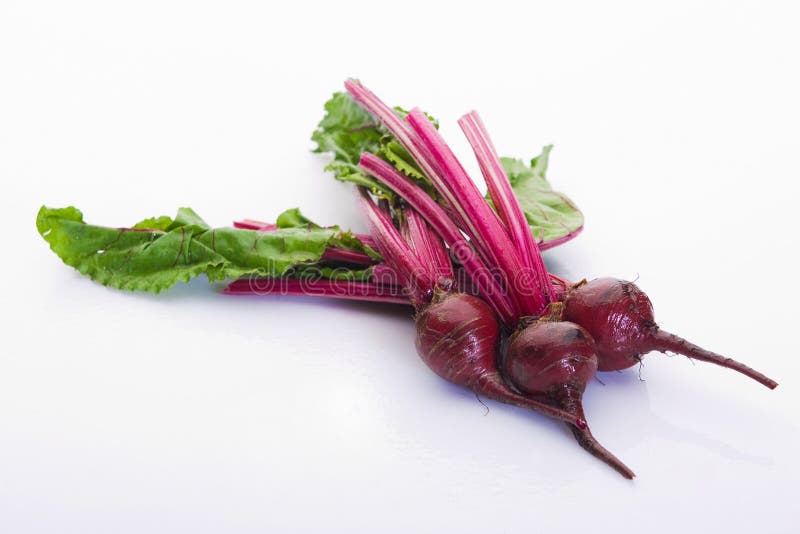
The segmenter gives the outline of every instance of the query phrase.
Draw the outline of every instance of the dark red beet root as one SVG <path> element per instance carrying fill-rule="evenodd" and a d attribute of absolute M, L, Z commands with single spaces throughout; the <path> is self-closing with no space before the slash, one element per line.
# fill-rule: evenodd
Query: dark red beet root
<path fill-rule="evenodd" d="M 574 323 L 542 320 L 531 325 L 516 333 L 510 342 L 504 363 L 504 368 L 511 383 L 525 394 L 538 398 L 543 398 L 581 419 L 585 420 L 581 399 L 587 384 L 595 375 L 598 361 L 595 344 L 588 332 Z M 635 475 L 627 466 L 596 441 L 588 427 L 581 428 L 571 425 L 571 429 L 578 443 L 587 451 L 613 468 L 626 478 L 632 479 Z"/>
<path fill-rule="evenodd" d="M 633 283 L 612 278 L 599 278 L 586 283 L 580 283 L 569 290 L 564 301 L 564 319 L 579 324 L 589 332 L 596 342 L 599 361 L 598 370 L 603 371 L 621 370 L 639 363 L 643 355 L 653 350 L 675 352 L 697 360 L 713 363 L 739 372 L 772 389 L 779 385 L 775 381 L 739 362 L 703 349 L 681 338 L 660 329 L 655 322 L 652 304 L 649 298 Z"/>
<path fill-rule="evenodd" d="M 586 425 L 581 415 L 558 409 L 546 403 L 527 398 L 515 392 L 506 385 L 497 367 L 497 355 L 500 338 L 500 330 L 496 316 L 488 304 L 480 298 L 461 293 L 452 293 L 438 297 L 434 302 L 420 311 L 416 317 L 416 344 L 418 352 L 427 365 L 438 375 L 451 383 L 468 388 L 481 395 L 505 403 L 534 410 L 582 428 Z"/>

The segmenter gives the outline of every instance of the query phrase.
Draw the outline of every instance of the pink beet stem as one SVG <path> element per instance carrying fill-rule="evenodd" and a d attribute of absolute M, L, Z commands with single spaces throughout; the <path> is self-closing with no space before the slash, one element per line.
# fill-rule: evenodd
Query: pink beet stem
<path fill-rule="evenodd" d="M 438 282 L 440 276 L 434 258 L 435 253 L 423 230 L 425 224 L 424 220 L 412 209 L 400 209 L 399 220 L 401 234 L 405 240 L 420 260 L 421 264 L 426 268 L 431 279 Z M 418 226 L 420 222 L 423 227 Z"/>
<path fill-rule="evenodd" d="M 447 252 L 439 236 L 433 232 L 424 219 L 417 211 L 412 208 L 406 211 L 406 217 L 412 244 L 420 251 L 420 255 L 424 262 L 429 264 L 434 274 L 434 279 L 437 280 L 441 277 L 452 280 L 454 277 L 454 273 L 452 263 L 447 254 Z"/>
<path fill-rule="evenodd" d="M 453 221 L 467 230 L 487 263 L 499 267 L 507 282 L 509 277 L 518 271 L 519 260 L 518 256 L 511 248 L 498 217 L 488 206 L 462 168 L 462 177 L 466 177 L 466 182 L 455 180 L 447 173 L 443 174 L 439 166 L 441 159 L 433 156 L 430 152 L 431 145 L 440 149 L 446 146 L 441 138 L 433 142 L 429 133 L 425 134 L 429 138 L 426 142 L 419 134 L 418 126 L 423 123 L 433 129 L 434 135 L 438 136 L 434 127 L 423 113 L 416 111 L 422 118 L 415 128 L 414 111 L 409 114 L 407 122 L 402 120 L 398 114 L 384 103 L 373 93 L 356 80 L 347 80 L 344 85 L 353 98 L 381 122 L 409 153 L 453 210 Z M 502 232 L 496 239 L 506 242 L 487 242 L 484 235 L 468 231 L 488 217 L 492 221 L 494 227 Z M 505 298 L 511 301 L 515 314 L 515 319 L 510 323 L 515 324 L 521 312 L 516 294 L 512 291 L 504 294 Z M 465 189 L 469 191 L 471 187 L 475 194 L 467 197 L 458 195 Z M 513 286 L 507 284 L 508 290 L 513 290 Z M 509 269 L 509 264 L 514 264 L 514 268 Z M 500 251 L 500 258 L 496 258 Z"/>
<path fill-rule="evenodd" d="M 408 115 L 406 119 L 423 144 L 426 154 L 441 172 L 442 183 L 432 180 L 437 189 L 446 199 L 451 207 L 458 213 L 466 232 L 484 253 L 488 255 L 487 261 L 498 268 L 504 280 L 511 299 L 516 303 L 521 315 L 537 315 L 543 310 L 544 296 L 534 294 L 532 298 L 521 298 L 516 278 L 522 270 L 522 260 L 513 245 L 508 233 L 497 215 L 489 206 L 450 148 L 428 118 L 416 107 Z"/>
<path fill-rule="evenodd" d="M 506 224 L 511 240 L 522 260 L 522 264 L 538 286 L 538 290 L 531 295 L 542 311 L 547 303 L 553 301 L 553 295 L 549 282 L 546 269 L 534 237 L 529 226 L 525 215 L 515 195 L 486 129 L 477 112 L 473 111 L 459 119 L 459 124 L 473 149 L 488 188 L 490 196 L 501 218 Z"/>
<path fill-rule="evenodd" d="M 372 266 L 372 275 L 370 278 L 370 285 L 378 287 L 380 290 L 392 292 L 397 294 L 399 299 L 404 299 L 403 303 L 412 305 L 411 301 L 406 297 L 402 296 L 400 289 L 402 285 L 400 278 L 394 270 L 385 263 L 381 262 Z M 465 271 L 462 266 L 458 266 L 450 275 L 445 275 L 446 278 L 450 278 L 454 283 L 454 288 L 461 292 L 475 296 L 481 296 L 480 290 L 476 287 L 474 282 Z M 564 296 L 565 291 L 571 284 L 571 283 L 550 273 L 553 280 L 553 290 L 556 301 L 562 301 Z M 241 289 L 241 286 L 237 280 L 235 287 Z"/>
<path fill-rule="evenodd" d="M 476 285 L 484 298 L 490 303 L 506 326 L 510 328 L 514 328 L 518 316 L 512 301 L 481 259 L 474 251 L 471 245 L 441 207 L 426 193 L 409 179 L 397 171 L 392 165 L 369 153 L 365 153 L 361 155 L 360 167 L 386 185 L 401 197 L 417 211 L 445 241 Z"/>
<path fill-rule="evenodd" d="M 374 284 L 381 285 L 403 286 L 396 271 L 384 262 L 382 262 L 372 266 L 372 273 L 371 280 Z"/>
<path fill-rule="evenodd" d="M 359 252 L 336 248 L 327 248 L 322 256 L 321 261 L 346 263 L 350 264 L 366 266 L 376 263 L 375 261 L 367 255 Z"/>
<path fill-rule="evenodd" d="M 412 236 L 408 218 L 407 211 L 401 208 L 399 209 L 398 218 L 399 229 L 403 238 L 415 253 L 423 265 L 430 266 L 430 258 L 426 255 L 428 251 L 421 248 L 421 243 L 414 241 L 414 236 Z"/>
<path fill-rule="evenodd" d="M 270 231 L 277 230 L 278 228 L 276 225 L 247 219 L 242 221 L 236 221 L 232 224 L 236 228 L 243 229 L 247 229 L 265 232 Z"/>
<path fill-rule="evenodd" d="M 341 281 L 323 279 L 315 280 L 308 280 L 285 278 L 255 278 L 238 280 L 231 282 L 223 292 L 230 295 L 283 295 L 320 297 L 410 305 L 412 304 L 400 286 L 382 286 L 365 282 Z"/>
<path fill-rule="evenodd" d="M 412 298 L 413 303 L 418 307 L 424 303 L 429 301 L 432 296 L 435 282 L 429 275 L 428 269 L 420 261 L 416 254 L 405 241 L 388 216 L 374 203 L 365 190 L 361 189 L 360 202 L 372 228 L 372 233 L 376 241 L 380 252 L 387 262 L 399 275 L 402 283 Z"/>
<path fill-rule="evenodd" d="M 685 355 L 690 358 L 715 364 L 738 372 L 762 384 L 770 389 L 776 389 L 778 383 L 761 373 L 737 361 L 706 350 L 680 337 L 659 329 L 651 337 L 649 350 L 668 351 Z"/>
<path fill-rule="evenodd" d="M 396 112 L 379 99 L 376 95 L 357 80 L 350 79 L 345 82 L 345 87 L 354 99 L 383 124 L 421 167 L 424 173 L 435 185 L 442 182 L 439 173 L 439 169 L 434 166 L 425 152 L 425 148 L 417 136 L 408 125 Z"/>

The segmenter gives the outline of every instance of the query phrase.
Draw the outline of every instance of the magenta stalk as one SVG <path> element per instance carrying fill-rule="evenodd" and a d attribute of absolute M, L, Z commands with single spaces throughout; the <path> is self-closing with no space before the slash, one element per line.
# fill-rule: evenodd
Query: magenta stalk
<path fill-rule="evenodd" d="M 553 300 L 553 295 L 542 258 L 524 213 L 513 191 L 486 129 L 477 112 L 473 111 L 459 119 L 459 123 L 473 150 L 487 185 L 490 196 L 501 219 L 505 222 L 513 244 L 520 256 L 524 266 L 540 290 L 532 295 L 536 300 L 537 306 L 542 307 Z M 541 301 L 542 291 L 547 298 L 545 302 Z M 526 286 L 528 281 L 522 281 Z"/>
<path fill-rule="evenodd" d="M 411 242 L 418 251 L 423 262 L 430 265 L 435 275 L 434 277 L 437 281 L 441 278 L 452 280 L 454 279 L 454 272 L 452 264 L 450 260 L 439 236 L 434 233 L 420 214 L 415 209 L 405 210 L 406 218 Z"/>
<path fill-rule="evenodd" d="M 434 139 L 438 134 L 428 119 L 419 110 L 415 111 L 422 118 L 415 121 L 413 110 L 407 118 L 408 122 L 402 120 L 397 113 L 385 104 L 373 93 L 356 80 L 348 80 L 344 85 L 354 99 L 378 119 L 403 146 L 418 164 L 453 211 L 455 222 L 464 228 L 473 240 L 487 263 L 498 266 L 506 283 L 506 298 L 510 300 L 514 309 L 514 319 L 511 324 L 515 324 L 520 315 L 533 313 L 528 303 L 522 308 L 509 281 L 509 277 L 520 270 L 520 260 L 510 244 L 508 237 L 498 218 L 478 192 L 475 186 L 462 170 L 462 178 L 466 175 L 466 181 L 458 181 L 438 166 L 443 159 L 433 155 L 430 151 L 432 147 L 440 148 L 444 142 L 436 143 Z M 501 233 L 491 234 L 492 240 L 481 239 L 487 235 L 475 231 L 476 226 L 483 226 L 483 220 Z M 421 124 L 427 125 L 433 132 L 425 130 L 427 141 L 419 135 Z M 474 192 L 469 196 L 459 196 L 464 190 Z M 470 213 L 479 209 L 479 214 Z"/>
<path fill-rule="evenodd" d="M 517 318 L 517 312 L 505 291 L 472 248 L 470 244 L 440 206 L 424 191 L 400 173 L 391 165 L 371 154 L 365 153 L 361 156 L 360 167 L 386 185 L 412 206 L 431 226 L 447 244 L 477 286 L 483 297 L 490 303 L 505 325 L 510 328 L 514 326 Z"/>
<path fill-rule="evenodd" d="M 480 249 L 485 251 L 492 265 L 496 265 L 503 276 L 510 296 L 516 303 L 521 315 L 539 315 L 547 304 L 544 295 L 534 293 L 533 298 L 520 298 L 515 278 L 522 270 L 523 263 L 507 232 L 496 213 L 491 209 L 452 151 L 427 117 L 416 107 L 409 114 L 406 119 L 425 147 L 426 152 L 441 171 L 441 175 L 446 179 L 441 188 L 447 188 L 449 194 L 447 199 L 450 205 L 459 215 L 465 226 L 465 230 Z"/>
<path fill-rule="evenodd" d="M 324 252 L 321 258 L 322 261 L 337 263 L 343 263 L 362 266 L 368 266 L 377 263 L 367 255 L 359 252 L 336 248 L 327 248 Z"/>
<path fill-rule="evenodd" d="M 231 282 L 222 293 L 230 295 L 257 295 L 261 296 L 272 295 L 301 296 L 322 297 L 340 299 L 404 305 L 410 306 L 411 302 L 400 286 L 382 286 L 366 282 L 340 281 L 323 279 L 313 280 L 286 278 L 253 278 L 251 279 L 241 279 Z"/>
<path fill-rule="evenodd" d="M 431 300 L 435 282 L 429 274 L 427 267 L 422 264 L 417 255 L 404 240 L 387 215 L 372 201 L 367 192 L 362 189 L 359 198 L 362 207 L 373 230 L 372 234 L 376 241 L 379 251 L 400 277 L 402 284 L 407 289 L 415 308 Z"/>
<path fill-rule="evenodd" d="M 241 221 L 235 221 L 233 224 L 234 228 L 242 229 L 246 229 L 260 231 L 264 232 L 276 230 L 278 229 L 278 226 L 274 224 L 249 219 L 245 219 Z"/>

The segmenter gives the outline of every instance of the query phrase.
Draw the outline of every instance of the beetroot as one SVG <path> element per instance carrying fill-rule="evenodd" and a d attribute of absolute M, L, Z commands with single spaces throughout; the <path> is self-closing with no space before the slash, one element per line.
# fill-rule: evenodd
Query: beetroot
<path fill-rule="evenodd" d="M 496 399 L 527 406 L 537 402 L 555 411 L 551 415 L 569 423 L 579 444 L 627 478 L 633 478 L 633 472 L 597 442 L 586 425 L 581 400 L 587 384 L 597 371 L 624 369 L 639 361 L 642 354 L 652 350 L 673 351 L 737 370 L 773 388 L 778 384 L 744 365 L 709 352 L 657 328 L 649 299 L 632 283 L 609 279 L 572 285 L 547 273 L 525 217 L 481 119 L 472 112 L 459 121 L 478 161 L 496 211 L 490 211 L 460 162 L 427 116 L 414 108 L 404 119 L 359 83 L 351 80 L 345 87 L 401 144 L 434 187 L 442 206 L 427 197 L 412 177 L 404 175 L 378 157 L 367 154 L 361 157 L 360 168 L 393 191 L 404 202 L 392 207 L 402 228 L 402 212 L 407 204 L 421 216 L 450 248 L 451 253 L 473 280 L 482 300 L 428 286 L 439 279 L 426 266 L 434 256 L 423 252 L 413 261 L 414 253 L 401 238 L 382 238 L 395 233 L 389 208 L 375 227 L 377 244 L 388 265 L 401 276 L 417 311 L 417 350 L 429 367 L 445 379 Z M 504 361 L 494 361 L 502 328 L 503 333 L 514 332 Z M 508 396 L 513 386 L 522 394 L 519 398 Z M 368 212 L 376 208 L 370 200 Z"/>
<path fill-rule="evenodd" d="M 621 370 L 639 363 L 643 355 L 654 350 L 664 352 L 669 351 L 685 355 L 693 359 L 713 363 L 739 372 L 772 389 L 779 385 L 775 381 L 741 363 L 701 348 L 673 334 L 661 330 L 655 322 L 653 309 L 650 299 L 634 283 L 611 278 L 600 278 L 577 284 L 568 290 L 564 303 L 564 319 L 579 324 L 589 332 L 597 344 L 598 371 L 610 371 Z"/>
<path fill-rule="evenodd" d="M 428 234 L 425 238 L 406 240 L 394 225 L 387 204 L 380 207 L 373 202 L 368 192 L 362 189 L 360 201 L 371 226 L 376 245 L 387 262 L 399 276 L 418 313 L 416 319 L 418 352 L 427 365 L 440 376 L 451 382 L 498 401 L 534 410 L 554 418 L 582 427 L 586 424 L 580 417 L 537 400 L 526 398 L 516 393 L 504 383 L 497 367 L 497 353 L 500 337 L 500 327 L 497 316 L 487 302 L 477 297 L 448 290 L 453 284 L 449 281 L 438 282 L 440 272 L 434 262 L 423 263 L 421 258 L 446 257 L 442 243 L 427 225 L 421 225 L 416 229 Z M 397 215 L 404 215 L 401 209 Z M 441 246 L 441 251 L 433 252 Z"/>
<path fill-rule="evenodd" d="M 598 364 L 595 342 L 587 331 L 574 323 L 544 318 L 522 329 L 512 336 L 504 362 L 504 369 L 510 382 L 523 393 L 534 398 L 540 398 L 574 415 L 578 418 L 585 420 L 582 404 L 582 396 L 588 383 L 595 375 Z M 582 428 L 570 424 L 574 437 L 584 449 L 616 470 L 626 478 L 632 479 L 635 475 L 628 467 L 598 443 L 587 426 Z"/>
<path fill-rule="evenodd" d="M 483 300 L 469 295 L 457 293 L 442 295 L 440 299 L 422 310 L 416 317 L 416 345 L 418 352 L 427 365 L 439 376 L 452 383 L 475 390 L 482 389 L 485 384 L 504 385 L 495 364 L 496 353 L 500 338 L 500 328 L 492 311 Z"/>
<path fill-rule="evenodd" d="M 432 303 L 420 311 L 416 317 L 416 344 L 419 355 L 432 371 L 446 380 L 497 401 L 534 410 L 554 418 L 563 420 L 579 428 L 586 427 L 581 413 L 554 408 L 544 402 L 530 399 L 516 393 L 507 386 L 498 370 L 497 355 L 501 332 L 496 316 L 488 304 L 480 298 L 462 293 L 439 293 Z"/>

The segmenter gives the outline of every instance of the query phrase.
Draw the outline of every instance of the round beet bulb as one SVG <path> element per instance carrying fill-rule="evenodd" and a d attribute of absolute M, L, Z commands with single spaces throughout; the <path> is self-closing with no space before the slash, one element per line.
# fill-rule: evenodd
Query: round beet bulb
<path fill-rule="evenodd" d="M 598 370 L 603 371 L 621 370 L 639 363 L 643 355 L 653 350 L 675 352 L 697 360 L 710 362 L 739 372 L 773 389 L 778 385 L 775 381 L 741 363 L 703 349 L 673 334 L 661 330 L 655 322 L 652 302 L 634 283 L 611 278 L 599 278 L 594 280 L 577 284 L 568 291 L 564 303 L 564 319 L 579 324 L 589 332 L 596 342 L 598 359 Z"/>
<path fill-rule="evenodd" d="M 556 408 L 546 403 L 527 398 L 515 392 L 505 383 L 498 369 L 497 356 L 501 333 L 497 318 L 493 310 L 483 299 L 462 293 L 444 293 L 437 296 L 432 303 L 422 308 L 416 316 L 416 344 L 419 355 L 431 370 L 449 382 L 468 388 L 477 393 L 501 402 L 534 410 L 584 428 L 585 424 L 582 417 Z"/>
<path fill-rule="evenodd" d="M 595 375 L 598 364 L 595 342 L 587 331 L 574 323 L 544 319 L 528 326 L 516 333 L 511 339 L 504 362 L 504 369 L 510 382 L 523 393 L 534 398 L 541 398 L 585 421 L 582 405 L 582 396 L 588 383 Z M 582 447 L 630 480 L 635 474 L 617 458 L 597 442 L 588 427 L 580 428 L 571 424 L 571 429 L 578 442 Z"/>

